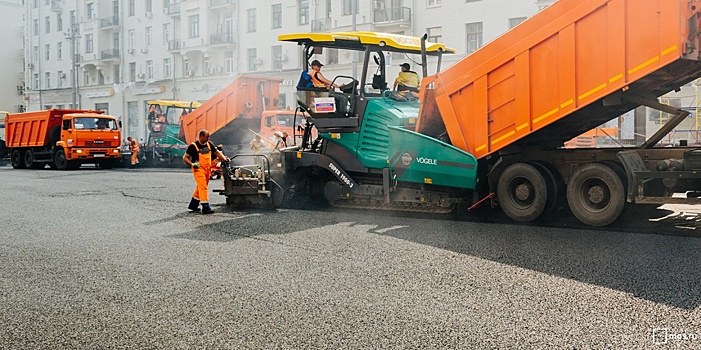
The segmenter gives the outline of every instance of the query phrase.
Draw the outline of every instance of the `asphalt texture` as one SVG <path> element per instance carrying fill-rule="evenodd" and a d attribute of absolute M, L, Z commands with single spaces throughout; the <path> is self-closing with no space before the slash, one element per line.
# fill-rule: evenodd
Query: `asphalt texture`
<path fill-rule="evenodd" d="M 501 219 L 499 214 L 478 220 L 332 209 L 227 210 L 224 198 L 212 193 L 213 215 L 191 214 L 186 208 L 195 183 L 186 169 L 81 169 L 76 171 L 20 170 L 0 166 L 0 349 L 620 349 L 701 348 L 701 239 L 695 232 L 695 219 L 665 211 L 670 220 L 653 221 L 634 211 L 610 229 L 592 229 L 579 226 L 565 214 L 550 223 L 519 225 Z"/>

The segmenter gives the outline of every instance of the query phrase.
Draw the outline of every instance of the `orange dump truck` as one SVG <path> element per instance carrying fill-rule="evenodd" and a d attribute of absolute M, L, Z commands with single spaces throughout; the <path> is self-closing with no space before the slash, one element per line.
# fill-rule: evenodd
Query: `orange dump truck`
<path fill-rule="evenodd" d="M 16 169 L 32 168 L 37 169 L 44 168 L 47 164 L 53 169 L 65 170 L 70 169 L 77 169 L 82 164 L 94 164 L 106 169 L 113 167 L 121 159 L 120 150 L 121 136 L 118 122 L 115 117 L 102 114 L 98 111 L 52 109 L 40 111 L 10 114 L 5 118 L 6 146 L 10 155 L 11 165 Z"/>
<path fill-rule="evenodd" d="M 240 146 L 246 144 L 255 137 L 249 130 L 259 130 L 261 119 L 262 111 L 277 109 L 279 102 L 279 86 L 282 80 L 278 79 L 240 75 L 230 84 L 187 115 L 180 118 L 180 130 L 187 144 L 194 142 L 199 131 L 206 128 L 211 134 L 211 139 L 215 144 L 234 145 Z"/>
<path fill-rule="evenodd" d="M 701 77 L 701 53 L 701 0 L 560 0 L 442 72 L 423 78 L 421 85 L 421 108 L 416 131 L 442 140 L 447 135 L 452 145 L 475 156 L 478 162 L 479 176 L 476 199 L 491 197 L 493 205 L 501 207 L 508 216 L 517 221 L 529 221 L 545 217 L 565 201 L 576 217 L 586 224 L 600 226 L 614 222 L 627 203 L 655 204 L 676 202 L 699 203 L 697 191 L 701 190 L 701 151 L 688 148 L 656 148 L 657 143 L 689 114 L 658 103 L 658 97 Z M 638 149 L 561 149 L 564 142 L 642 105 L 676 115 Z M 686 198 L 671 198 L 672 193 L 692 193 Z M 670 160 L 679 160 L 684 166 L 669 167 Z"/>

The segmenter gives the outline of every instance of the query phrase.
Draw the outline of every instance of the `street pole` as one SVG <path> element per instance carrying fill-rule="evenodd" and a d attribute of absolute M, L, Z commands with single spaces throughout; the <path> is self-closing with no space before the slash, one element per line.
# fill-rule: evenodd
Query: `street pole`
<path fill-rule="evenodd" d="M 77 102 L 78 89 L 77 82 L 77 63 L 78 65 L 76 54 L 76 42 L 80 37 L 77 23 L 72 23 L 69 28 L 68 32 L 65 35 L 66 39 L 70 41 L 71 61 L 71 75 L 72 97 L 72 109 L 78 109 Z"/>

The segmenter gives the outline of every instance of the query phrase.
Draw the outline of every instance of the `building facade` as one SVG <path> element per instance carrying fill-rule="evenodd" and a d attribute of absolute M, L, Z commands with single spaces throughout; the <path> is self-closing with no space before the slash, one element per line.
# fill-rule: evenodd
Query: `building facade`
<path fill-rule="evenodd" d="M 0 51 L 0 63 L 3 68 L 0 72 L 0 79 L 3 83 L 0 87 L 0 111 L 16 112 L 25 108 L 23 99 L 24 87 L 23 81 L 24 81 L 23 69 L 25 53 L 23 47 L 23 38 L 25 31 L 23 24 L 23 6 L 21 0 L 14 1 L 0 1 L 0 22 L 4 24 L 6 28 L 4 32 L 3 50 Z M 0 139 L 4 138 L 3 134 Z"/>
<path fill-rule="evenodd" d="M 554 1 L 532 0 L 478 0 L 456 1 L 430 0 L 354 0 L 226 0 L 116 0 L 108 1 L 86 0 L 25 0 L 24 53 L 24 108 L 31 110 L 50 108 L 77 108 L 103 110 L 122 119 L 125 135 L 145 140 L 147 100 L 174 99 L 188 101 L 204 101 L 229 84 L 239 74 L 282 78 L 280 108 L 295 108 L 294 89 L 303 61 L 300 47 L 292 43 L 278 43 L 277 36 L 284 33 L 362 30 L 421 36 L 427 32 L 430 41 L 442 42 L 458 50 L 458 54 L 444 59 L 445 67 L 465 56 Z M 354 55 L 328 50 L 316 58 L 325 63 L 325 76 L 352 75 Z M 388 77 L 396 75 L 400 63 L 414 58 L 402 56 L 391 56 Z"/>

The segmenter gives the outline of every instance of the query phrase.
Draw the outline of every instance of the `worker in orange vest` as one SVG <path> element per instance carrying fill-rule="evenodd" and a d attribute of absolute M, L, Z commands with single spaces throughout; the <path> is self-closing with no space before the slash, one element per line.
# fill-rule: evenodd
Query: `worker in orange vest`
<path fill-rule="evenodd" d="M 129 142 L 129 149 L 131 153 L 131 168 L 135 168 L 139 165 L 138 155 L 140 148 L 139 149 L 139 144 L 136 140 L 131 137 L 126 138 Z"/>
<path fill-rule="evenodd" d="M 191 167 L 196 184 L 196 188 L 194 192 L 188 208 L 194 212 L 200 211 L 199 206 L 202 205 L 202 214 L 207 214 L 214 213 L 210 206 L 208 199 L 208 186 L 211 174 L 213 159 L 215 157 L 222 161 L 227 162 L 231 161 L 209 140 L 211 134 L 206 130 L 201 130 L 198 135 L 198 139 L 190 145 L 188 147 L 185 154 L 182 159 L 185 163 Z"/>

